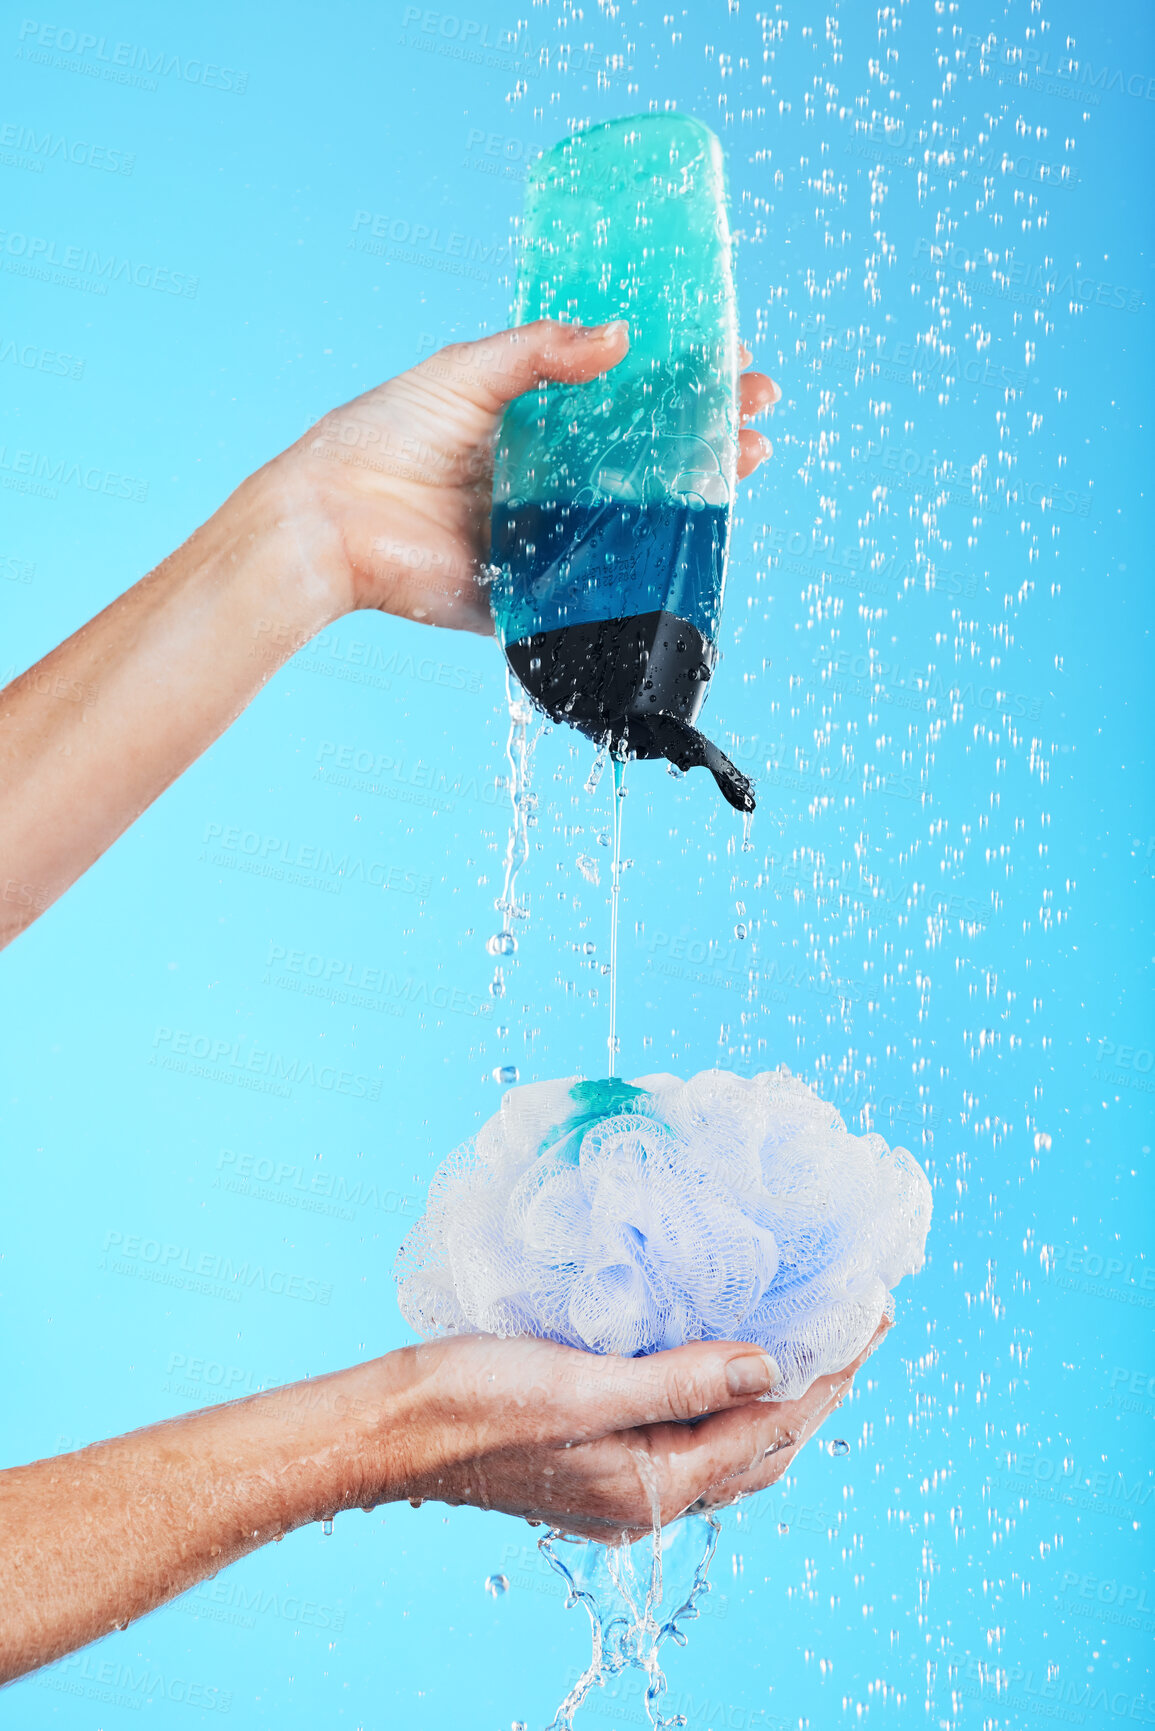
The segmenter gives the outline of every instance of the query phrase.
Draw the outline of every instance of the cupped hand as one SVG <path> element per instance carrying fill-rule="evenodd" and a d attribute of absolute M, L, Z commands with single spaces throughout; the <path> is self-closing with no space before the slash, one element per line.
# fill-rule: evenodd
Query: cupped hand
<path fill-rule="evenodd" d="M 430 624 L 493 634 L 487 594 L 479 579 L 488 558 L 493 451 L 502 410 L 508 402 L 545 381 L 583 383 L 619 364 L 629 347 L 625 321 L 586 327 L 543 320 L 471 342 L 453 344 L 326 416 L 262 472 L 263 483 L 273 487 L 273 511 L 315 570 L 333 581 L 335 609 L 373 608 Z M 768 439 L 743 423 L 775 405 L 781 393 L 768 376 L 750 371 L 741 380 L 738 476 L 747 477 L 772 451 Z M 742 346 L 742 366 L 750 364 L 750 351 Z"/>
<path fill-rule="evenodd" d="M 409 1429 L 403 1495 L 490 1508 L 549 1524 L 569 1534 L 611 1543 L 631 1541 L 693 1507 L 723 1505 L 777 1482 L 824 1419 L 848 1396 L 854 1373 L 879 1343 L 889 1324 L 884 1318 L 866 1350 L 842 1371 L 817 1379 L 802 1398 L 789 1402 L 764 1401 L 780 1374 L 766 1355 L 744 1343 L 697 1343 L 639 1359 L 596 1356 L 539 1340 L 461 1337 L 411 1349 L 417 1417 Z"/>

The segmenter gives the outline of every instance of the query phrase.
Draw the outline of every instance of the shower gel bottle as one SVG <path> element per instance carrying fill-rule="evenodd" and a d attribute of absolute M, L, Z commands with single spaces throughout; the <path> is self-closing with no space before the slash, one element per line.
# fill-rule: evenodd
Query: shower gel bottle
<path fill-rule="evenodd" d="M 705 765 L 732 806 L 753 811 L 751 782 L 695 727 L 716 662 L 737 457 L 739 356 L 722 149 L 711 129 L 684 114 L 664 113 L 613 121 L 566 138 L 538 159 L 528 184 L 514 320 L 519 325 L 545 317 L 592 325 L 621 317 L 629 324 L 630 347 L 624 361 L 600 378 L 578 386 L 553 383 L 517 398 L 505 411 L 496 450 L 492 518 L 492 604 L 499 639 L 516 676 L 538 706 L 623 757 L 666 758 L 682 769 Z"/>

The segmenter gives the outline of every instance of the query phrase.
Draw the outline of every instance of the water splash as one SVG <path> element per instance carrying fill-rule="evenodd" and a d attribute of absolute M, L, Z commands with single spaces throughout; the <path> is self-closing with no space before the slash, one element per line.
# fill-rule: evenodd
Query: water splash
<path fill-rule="evenodd" d="M 560 1705 L 547 1731 L 572 1731 L 574 1716 L 593 1688 L 633 1667 L 648 1677 L 644 1701 L 648 1724 L 656 1731 L 675 1731 L 686 1724 L 684 1715 L 663 1716 L 661 1703 L 668 1687 L 658 1656 L 667 1639 L 682 1647 L 688 1640 L 683 1625 L 700 1617 L 698 1602 L 711 1588 L 707 1575 L 717 1544 L 721 1523 L 711 1511 L 689 1513 L 662 1529 L 656 1521 L 651 1534 L 634 1544 L 610 1548 L 593 1541 L 568 1538 L 552 1529 L 539 1540 L 539 1550 L 567 1586 L 567 1609 L 582 1604 L 590 1619 L 592 1647 L 590 1664 Z"/>
<path fill-rule="evenodd" d="M 489 989 L 491 996 L 499 1000 L 505 993 L 505 972 L 501 962 L 513 956 L 519 946 L 513 923 L 528 919 L 528 907 L 518 904 L 516 887 L 518 873 L 528 857 L 530 845 L 528 831 L 536 822 L 536 798 L 530 786 L 533 755 L 542 730 L 530 733 L 535 711 L 508 667 L 506 673 L 506 690 L 510 721 L 506 752 L 509 769 L 507 780 L 510 797 L 510 826 L 505 857 L 503 887 L 494 905 L 502 917 L 502 928 L 487 940 L 487 951 L 499 959 Z"/>

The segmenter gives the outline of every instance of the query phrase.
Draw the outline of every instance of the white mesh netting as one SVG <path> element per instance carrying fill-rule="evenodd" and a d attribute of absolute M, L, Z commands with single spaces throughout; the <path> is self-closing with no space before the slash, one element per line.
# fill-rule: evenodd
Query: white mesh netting
<path fill-rule="evenodd" d="M 816 1377 L 844 1367 L 868 1343 L 901 1276 L 921 1268 L 932 1203 L 928 1180 L 914 1157 L 875 1134 L 854 1137 L 833 1107 L 784 1069 L 745 1079 L 723 1071 L 705 1071 L 685 1082 L 667 1074 L 641 1078 L 633 1084 L 550 1081 L 512 1089 L 476 1137 L 442 1163 L 432 1181 L 426 1212 L 401 1246 L 395 1270 L 402 1312 L 418 1334 L 480 1333 L 539 1336 L 595 1352 L 640 1355 L 702 1338 L 756 1342 L 773 1356 L 784 1374 L 774 1398 L 796 1399 Z"/>

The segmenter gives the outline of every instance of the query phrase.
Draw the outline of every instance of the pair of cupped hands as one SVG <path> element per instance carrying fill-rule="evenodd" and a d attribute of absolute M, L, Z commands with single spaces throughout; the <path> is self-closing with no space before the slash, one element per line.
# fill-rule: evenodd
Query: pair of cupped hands
<path fill-rule="evenodd" d="M 602 1542 L 633 1541 L 691 1509 L 725 1505 L 776 1483 L 824 1420 L 850 1396 L 854 1376 L 891 1325 L 884 1317 L 866 1349 L 846 1368 L 817 1378 L 801 1398 L 787 1402 L 764 1399 L 780 1379 L 777 1364 L 757 1348 L 738 1342 L 698 1342 L 637 1359 L 602 1357 L 539 1340 L 461 1337 L 410 1350 L 422 1389 L 409 1469 L 401 1473 L 407 1497 L 497 1509 Z"/>

